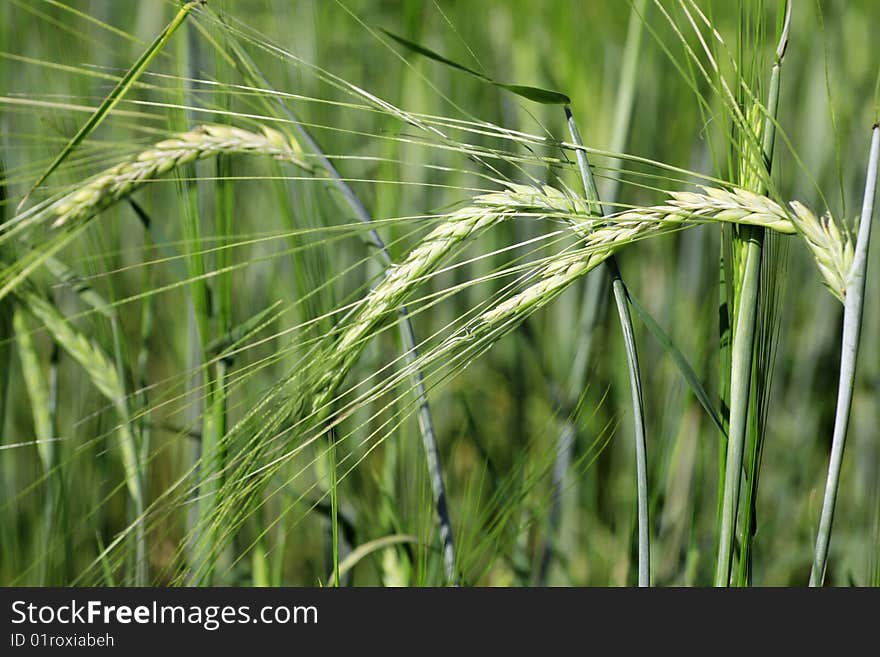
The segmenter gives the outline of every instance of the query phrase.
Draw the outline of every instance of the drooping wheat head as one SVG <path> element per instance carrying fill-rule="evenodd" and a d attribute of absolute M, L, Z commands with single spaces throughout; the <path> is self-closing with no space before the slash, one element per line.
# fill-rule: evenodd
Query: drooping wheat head
<path fill-rule="evenodd" d="M 188 163 L 220 154 L 261 154 L 292 163 L 304 169 L 310 169 L 297 143 L 277 130 L 263 125 L 260 133 L 224 125 L 203 125 L 160 142 L 131 159 L 117 165 L 86 181 L 80 189 L 70 193 L 48 206 L 44 213 L 52 218 L 52 227 L 57 228 L 73 222 L 87 220 L 130 194 L 147 181 Z"/>

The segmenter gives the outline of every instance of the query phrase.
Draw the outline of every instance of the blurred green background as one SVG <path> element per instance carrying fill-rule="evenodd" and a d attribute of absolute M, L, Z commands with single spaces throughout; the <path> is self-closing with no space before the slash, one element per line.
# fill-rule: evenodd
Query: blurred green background
<path fill-rule="evenodd" d="M 399 261 L 430 223 L 417 218 L 442 211 L 505 178 L 525 183 L 525 175 L 579 189 L 576 169 L 570 163 L 547 166 L 538 156 L 562 158 L 552 139 L 568 139 L 562 108 L 527 101 L 401 47 L 379 31 L 384 28 L 502 81 L 556 89 L 568 94 L 586 146 L 612 151 L 631 7 L 629 2 L 210 0 L 209 9 L 256 38 L 243 44 L 378 220 L 400 218 L 379 228 Z M 584 291 L 576 286 L 431 393 L 462 582 L 469 585 L 625 585 L 635 583 L 635 497 L 630 400 L 624 351 L 610 294 L 599 303 L 582 396 L 567 389 L 585 329 L 580 320 Z M 260 359 L 286 349 L 288 354 L 229 393 L 232 421 L 301 356 L 294 343 L 329 330 L 332 319 L 300 325 L 345 303 L 382 270 L 359 229 L 347 228 L 355 219 L 330 185 L 270 163 L 232 157 L 234 204 L 232 299 L 236 325 L 280 300 L 283 311 L 233 366 L 247 373 Z M 60 256 L 119 310 L 130 389 L 149 386 L 148 498 L 155 501 L 198 457 L 197 429 L 203 409 L 192 389 L 193 333 L 186 265 L 167 253 L 191 248 L 195 238 L 185 230 L 182 184 L 169 177 L 134 195 L 159 228 L 149 239 L 126 203 L 112 208 Z M 44 526 L 47 477 L 34 446 L 10 447 L 34 439 L 33 410 L 23 386 L 15 336 L 8 336 L 7 402 L 0 436 L 0 584 L 125 582 L 125 568 L 95 566 L 96 556 L 131 522 L 113 436 L 114 416 L 76 362 L 59 357 L 56 428 L 65 507 L 47 541 Z M 0 5 L 0 155 L 6 173 L 7 219 L 26 190 L 122 74 L 173 16 L 176 3 L 158 0 L 2 1 Z M 756 507 L 753 582 L 760 585 L 804 585 L 808 577 L 834 418 L 842 307 L 824 288 L 805 248 L 791 244 L 783 267 L 772 395 Z M 870 127 L 875 116 L 878 61 L 873 48 L 880 7 L 875 0 L 796 2 L 777 119 L 783 133 L 773 171 L 780 195 L 852 221 L 859 213 Z M 357 411 L 339 448 L 343 471 L 358 463 L 339 484 L 343 553 L 389 534 L 416 539 L 372 552 L 347 573 L 348 584 L 441 584 L 443 579 L 427 474 L 413 409 L 397 427 L 382 427 L 393 409 L 412 402 L 408 388 Z M 720 438 L 666 352 L 637 320 L 647 422 L 655 585 L 709 584 L 713 570 Z M 265 111 L 232 66 L 217 22 L 196 11 L 109 120 L 41 193 L 56 192 L 180 128 L 217 120 L 247 127 Z M 699 45 L 677 2 L 647 3 L 634 77 L 632 118 L 622 151 L 686 170 L 725 178 L 725 133 L 713 87 L 688 76 L 694 64 L 673 25 L 695 49 Z M 713 399 L 718 395 L 718 228 L 706 226 L 630 246 L 618 258 L 627 286 L 688 357 Z M 325 584 L 332 566 L 326 467 L 317 447 L 278 475 L 284 485 L 255 512 L 224 554 L 216 583 Z M 855 399 L 827 581 L 839 585 L 880 584 L 880 359 L 879 248 L 872 253 Z M 547 232 L 547 226 L 519 219 L 481 237 L 421 289 L 413 320 L 417 336 L 430 337 L 502 288 L 499 281 L 476 283 L 431 305 L 429 295 L 479 278 L 520 257 L 548 257 L 560 242 L 525 243 Z M 368 110 L 331 75 L 412 113 L 488 123 L 552 140 L 530 152 L 513 140 L 444 125 L 452 141 L 524 156 L 523 171 L 506 159 L 491 160 L 495 172 L 455 148 L 443 148 L 387 112 Z M 683 188 L 690 177 L 596 154 L 593 160 L 603 195 L 620 176 L 620 204 L 656 203 L 659 189 Z M 186 533 L 190 505 L 160 506 L 151 514 L 150 581 L 169 582 Z M 67 288 L 36 275 L 59 308 L 111 352 L 110 326 Z M 556 537 L 549 532 L 555 446 L 568 416 L 576 430 Z M 400 351 L 395 331 L 385 331 L 371 344 L 348 381 L 368 381 Z M 195 185 L 205 244 L 211 245 L 218 171 L 199 163 Z M 700 1 L 731 54 L 741 33 L 738 3 Z M 767 2 L 765 28 L 751 47 L 766 79 L 775 43 L 778 2 Z M 54 371 L 51 339 L 34 330 L 44 372 Z M 547 542 L 553 558 L 540 575 Z"/>

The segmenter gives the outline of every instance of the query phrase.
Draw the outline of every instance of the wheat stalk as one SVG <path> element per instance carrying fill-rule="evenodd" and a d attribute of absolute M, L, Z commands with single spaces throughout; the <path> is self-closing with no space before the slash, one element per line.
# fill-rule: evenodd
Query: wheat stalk
<path fill-rule="evenodd" d="M 855 249 L 850 248 L 850 263 L 845 275 L 841 354 L 838 385 L 838 391 L 831 451 L 810 579 L 810 586 L 821 586 L 824 581 L 843 458 L 854 392 L 857 361 L 864 311 L 869 247 L 880 160 L 880 124 L 874 124 L 872 132 L 862 207 Z"/>
<path fill-rule="evenodd" d="M 203 125 L 158 143 L 134 157 L 111 168 L 86 181 L 80 189 L 70 193 L 48 206 L 44 212 L 53 219 L 52 227 L 57 228 L 76 221 L 85 221 L 127 196 L 147 181 L 190 162 L 222 154 L 261 154 L 292 163 L 305 169 L 310 169 L 297 143 L 276 130 L 265 126 L 257 133 L 225 125 Z"/>
<path fill-rule="evenodd" d="M 651 576 L 650 551 L 650 518 L 647 465 L 647 440 L 644 404 L 637 346 L 630 311 L 630 296 L 615 256 L 611 254 L 605 264 L 611 280 L 611 289 L 618 315 L 618 320 L 623 340 L 629 378 L 632 407 L 634 449 L 636 465 L 637 541 L 638 584 L 641 588 L 650 586 Z M 573 142 L 580 147 L 577 151 L 576 157 L 585 195 L 595 209 L 597 215 L 604 216 L 605 212 L 580 133 L 570 107 L 566 106 L 564 110 Z"/>

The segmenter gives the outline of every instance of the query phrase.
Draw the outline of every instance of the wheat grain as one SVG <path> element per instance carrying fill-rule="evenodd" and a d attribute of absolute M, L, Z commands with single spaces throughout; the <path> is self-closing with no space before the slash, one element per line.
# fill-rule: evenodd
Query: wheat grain
<path fill-rule="evenodd" d="M 715 188 L 703 188 L 705 193 L 673 192 L 667 204 L 629 210 L 608 217 L 600 227 L 590 232 L 582 222 L 576 222 L 572 227 L 584 238 L 584 249 L 570 253 L 547 265 L 536 275 L 537 281 L 524 290 L 479 316 L 478 325 L 492 327 L 507 321 L 515 321 L 522 316 L 533 306 L 542 305 L 559 294 L 580 277 L 600 264 L 622 246 L 631 242 L 688 222 L 709 222 L 720 221 L 746 224 L 768 228 L 786 234 L 792 234 L 798 231 L 784 208 L 768 198 L 742 190 L 729 191 Z"/>
<path fill-rule="evenodd" d="M 666 204 L 629 210 L 601 219 L 592 215 L 587 200 L 549 186 L 510 184 L 504 190 L 477 196 L 469 206 L 452 213 L 415 248 L 404 262 L 388 270 L 383 281 L 367 296 L 332 348 L 334 367 L 326 368 L 316 384 L 313 411 L 325 405 L 358 355 L 372 328 L 405 300 L 408 294 L 454 249 L 475 234 L 517 214 L 563 219 L 585 240 L 588 254 L 573 262 L 566 256 L 544 268 L 533 287 L 506 301 L 485 315 L 484 320 L 490 323 L 518 308 L 524 309 L 555 293 L 608 257 L 621 245 L 682 223 L 723 221 L 761 226 L 784 233 L 803 232 L 829 285 L 835 290 L 849 242 L 831 220 L 821 223 L 802 204 L 792 204 L 798 224 L 784 208 L 770 199 L 747 191 L 703 188 L 703 193 L 673 192 Z M 263 126 L 261 134 L 225 125 L 204 125 L 156 144 L 133 158 L 111 168 L 87 181 L 82 188 L 59 199 L 43 211 L 53 219 L 53 228 L 87 220 L 134 191 L 146 181 L 192 161 L 224 153 L 264 154 L 309 169 L 298 144 L 276 130 Z"/>
<path fill-rule="evenodd" d="M 526 213 L 544 216 L 559 216 L 578 223 L 586 230 L 594 223 L 585 201 L 550 187 L 538 188 L 525 185 L 510 184 L 505 191 L 488 193 L 475 198 L 470 205 L 448 215 L 445 221 L 427 235 L 401 264 L 388 269 L 385 277 L 362 302 L 350 322 L 329 350 L 332 367 L 321 367 L 324 372 L 315 386 L 312 410 L 317 411 L 327 404 L 347 371 L 358 357 L 366 340 L 377 323 L 404 302 L 408 294 L 447 256 L 457 247 L 476 234 L 513 216 Z"/>
<path fill-rule="evenodd" d="M 321 360 L 322 373 L 313 389 L 311 411 L 320 415 L 360 353 L 373 328 L 404 301 L 408 295 L 452 250 L 477 233 L 516 215 L 561 218 L 583 239 L 585 248 L 563 256 L 547 265 L 539 272 L 533 285 L 480 316 L 478 324 L 488 329 L 504 321 L 513 321 L 525 315 L 529 309 L 554 297 L 625 244 L 687 222 L 726 221 L 760 226 L 789 234 L 797 232 L 784 208 L 770 199 L 740 190 L 728 191 L 706 187 L 703 193 L 673 192 L 667 204 L 630 210 L 603 219 L 592 215 L 587 200 L 551 187 L 509 184 L 506 189 L 476 197 L 470 205 L 452 213 L 413 250 L 404 262 L 390 270 L 383 281 L 373 289 L 361 303 L 351 320 L 327 350 L 329 362 Z"/>
<path fill-rule="evenodd" d="M 147 181 L 187 163 L 221 154 L 261 154 L 292 163 L 304 169 L 311 169 L 303 158 L 301 150 L 296 142 L 274 129 L 265 126 L 257 133 L 224 125 L 203 125 L 157 144 L 133 158 L 108 169 L 85 182 L 81 188 L 66 195 L 52 204 L 43 212 L 53 220 L 52 227 L 58 228 L 72 222 L 87 220 L 130 194 Z"/>
<path fill-rule="evenodd" d="M 685 222 L 708 222 L 721 221 L 755 225 L 790 234 L 801 230 L 833 292 L 841 270 L 840 262 L 849 248 L 845 234 L 832 230 L 835 224 L 829 220 L 822 224 L 801 204 L 792 204 L 798 224 L 783 207 L 768 198 L 742 190 L 703 189 L 703 193 L 673 192 L 666 204 L 629 210 L 601 219 L 592 215 L 587 200 L 549 186 L 540 187 L 510 183 L 505 190 L 477 196 L 469 206 L 453 212 L 416 247 L 404 262 L 388 270 L 383 281 L 366 297 L 332 349 L 334 363 L 316 383 L 313 411 L 325 405 L 358 355 L 362 344 L 372 329 L 386 314 L 403 303 L 408 293 L 428 275 L 445 256 L 475 234 L 519 213 L 565 220 L 585 241 L 590 254 L 573 263 L 567 257 L 550 264 L 539 275 L 539 282 L 486 314 L 484 320 L 492 322 L 517 307 L 526 308 L 560 289 L 611 255 L 619 246 Z M 165 141 L 87 181 L 82 188 L 63 197 L 47 208 L 56 228 L 75 221 L 85 221 L 131 193 L 144 182 L 183 164 L 222 153 L 251 153 L 268 155 L 308 169 L 298 145 L 274 129 L 264 127 L 261 134 L 223 125 L 204 125 Z"/>
<path fill-rule="evenodd" d="M 790 204 L 793 210 L 792 222 L 804 238 L 824 279 L 824 283 L 835 297 L 844 302 L 846 293 L 847 281 L 852 266 L 854 253 L 851 234 L 847 226 L 839 227 L 836 221 L 827 213 L 820 218 L 802 204 L 795 201 Z"/>

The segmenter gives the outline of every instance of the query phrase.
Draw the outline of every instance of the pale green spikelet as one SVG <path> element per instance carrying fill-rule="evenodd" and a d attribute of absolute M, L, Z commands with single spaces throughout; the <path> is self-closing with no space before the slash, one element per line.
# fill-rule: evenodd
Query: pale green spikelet
<path fill-rule="evenodd" d="M 795 201 L 790 204 L 794 213 L 792 221 L 804 238 L 822 275 L 824 283 L 835 297 L 842 302 L 845 298 L 848 276 L 852 266 L 854 252 L 851 232 L 846 226 L 842 227 L 827 213 L 820 218 L 802 204 Z"/>
<path fill-rule="evenodd" d="M 222 154 L 260 154 L 291 163 L 306 170 L 311 169 L 303 157 L 302 150 L 296 142 L 274 129 L 266 127 L 259 133 L 225 125 L 207 124 L 160 142 L 132 158 L 113 167 L 86 181 L 81 188 L 68 194 L 49 206 L 43 213 L 52 218 L 52 227 L 57 228 L 73 222 L 87 220 L 130 194 L 147 181 L 190 162 Z"/>
<path fill-rule="evenodd" d="M 130 428 L 130 419 L 127 407 L 125 389 L 114 364 L 101 347 L 72 325 L 48 300 L 33 292 L 23 292 L 19 297 L 25 308 L 44 325 L 54 339 L 85 371 L 99 392 L 113 404 L 120 421 L 118 428 L 120 435 L 121 456 L 126 474 L 126 484 L 132 497 L 140 507 L 143 503 L 143 495 L 140 478 L 135 440 Z"/>

